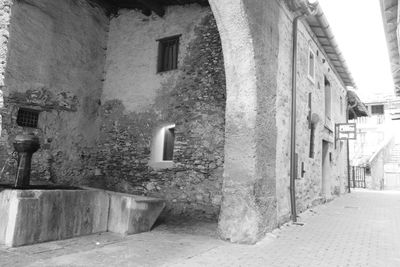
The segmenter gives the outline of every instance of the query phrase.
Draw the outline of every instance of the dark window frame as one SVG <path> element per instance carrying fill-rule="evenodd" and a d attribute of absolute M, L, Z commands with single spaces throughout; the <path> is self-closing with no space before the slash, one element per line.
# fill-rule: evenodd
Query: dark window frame
<path fill-rule="evenodd" d="M 180 39 L 181 35 L 173 35 L 175 36 L 165 37 L 167 38 L 158 39 L 158 52 L 157 73 L 159 73 L 164 72 L 176 69 L 178 68 L 178 61 L 179 49 Z"/>
<path fill-rule="evenodd" d="M 25 127 L 34 128 L 38 128 L 39 115 L 40 111 L 34 109 L 24 108 L 19 108 L 18 110 L 16 122 L 18 126 Z"/>

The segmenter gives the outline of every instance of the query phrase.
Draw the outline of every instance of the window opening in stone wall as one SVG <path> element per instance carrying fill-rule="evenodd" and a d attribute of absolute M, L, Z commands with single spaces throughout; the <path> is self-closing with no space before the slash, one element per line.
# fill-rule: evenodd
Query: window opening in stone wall
<path fill-rule="evenodd" d="M 17 119 L 17 123 L 19 126 L 26 127 L 37 128 L 39 115 L 39 111 L 29 109 L 21 108 L 18 110 Z"/>
<path fill-rule="evenodd" d="M 310 49 L 309 50 L 308 67 L 308 78 L 312 81 L 314 81 L 315 77 L 315 56 L 314 52 Z"/>
<path fill-rule="evenodd" d="M 343 100 L 341 96 L 340 97 L 340 114 L 343 115 Z"/>
<path fill-rule="evenodd" d="M 329 122 L 331 119 L 331 86 L 329 81 L 326 76 L 324 77 L 325 83 L 325 114 L 326 122 Z"/>
<path fill-rule="evenodd" d="M 180 35 L 176 36 L 174 36 L 161 39 L 158 40 L 159 44 L 158 49 L 158 64 L 157 71 L 160 72 L 168 71 L 170 70 L 177 69 L 178 58 L 179 42 Z"/>
<path fill-rule="evenodd" d="M 384 113 L 384 105 L 372 105 L 371 108 L 371 114 L 376 115 L 383 115 Z"/>
<path fill-rule="evenodd" d="M 163 154 L 163 160 L 166 161 L 172 161 L 173 159 L 174 144 L 175 138 L 175 126 L 171 126 L 169 127 L 164 127 L 164 135 Z"/>

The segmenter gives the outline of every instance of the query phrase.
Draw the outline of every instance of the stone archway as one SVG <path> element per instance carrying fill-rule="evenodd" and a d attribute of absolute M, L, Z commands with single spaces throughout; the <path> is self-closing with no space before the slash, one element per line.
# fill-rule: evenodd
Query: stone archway
<path fill-rule="evenodd" d="M 278 41 L 277 34 L 279 7 L 275 1 L 218 0 L 209 0 L 210 4 L 219 28 L 224 57 L 227 89 L 225 141 L 225 156 L 223 194 L 223 200 L 219 220 L 219 230 L 221 237 L 232 242 L 253 243 L 263 237 L 265 233 L 276 226 L 276 199 L 275 178 L 276 143 L 275 106 L 277 61 Z M 266 12 L 273 17 L 265 21 Z M 271 42 L 266 42 L 267 38 L 271 38 Z"/>

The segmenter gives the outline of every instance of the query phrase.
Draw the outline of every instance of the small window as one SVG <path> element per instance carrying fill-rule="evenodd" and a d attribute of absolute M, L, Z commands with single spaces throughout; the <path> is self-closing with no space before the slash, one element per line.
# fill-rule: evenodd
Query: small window
<path fill-rule="evenodd" d="M 21 108 L 18 111 L 17 119 L 17 123 L 19 126 L 26 127 L 37 128 L 38 123 L 39 111 L 29 109 Z"/>
<path fill-rule="evenodd" d="M 371 108 L 371 114 L 376 115 L 383 115 L 384 113 L 384 105 L 372 105 Z"/>
<path fill-rule="evenodd" d="M 325 75 L 324 81 L 325 79 L 325 114 L 326 122 L 332 121 L 331 120 L 331 86 L 329 81 Z"/>
<path fill-rule="evenodd" d="M 310 49 L 309 51 L 308 66 L 308 78 L 312 81 L 314 82 L 315 78 L 315 56 L 314 52 Z"/>
<path fill-rule="evenodd" d="M 343 115 L 343 99 L 340 95 L 340 114 Z"/>
<path fill-rule="evenodd" d="M 157 71 L 160 72 L 168 71 L 170 70 L 177 69 L 178 57 L 179 41 L 180 35 L 176 36 L 174 36 L 158 40 L 159 44 L 158 49 L 158 64 Z"/>
<path fill-rule="evenodd" d="M 169 126 L 171 127 L 164 127 L 164 135 L 163 154 L 163 161 L 172 161 L 173 159 L 174 144 L 175 138 L 175 127 L 173 126 Z"/>

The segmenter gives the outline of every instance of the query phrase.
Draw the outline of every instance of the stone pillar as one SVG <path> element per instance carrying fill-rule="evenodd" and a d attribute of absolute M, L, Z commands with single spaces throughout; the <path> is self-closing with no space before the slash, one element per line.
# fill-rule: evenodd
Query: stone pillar
<path fill-rule="evenodd" d="M 217 22 L 222 42 L 225 66 L 227 93 L 225 143 L 225 155 L 223 199 L 219 221 L 219 231 L 222 238 L 233 242 L 248 243 L 254 243 L 263 237 L 265 233 L 276 226 L 276 190 L 275 186 L 276 138 L 276 120 L 275 116 L 278 43 L 278 21 L 279 7 L 277 1 L 251 0 L 211 0 L 210 4 Z"/>

